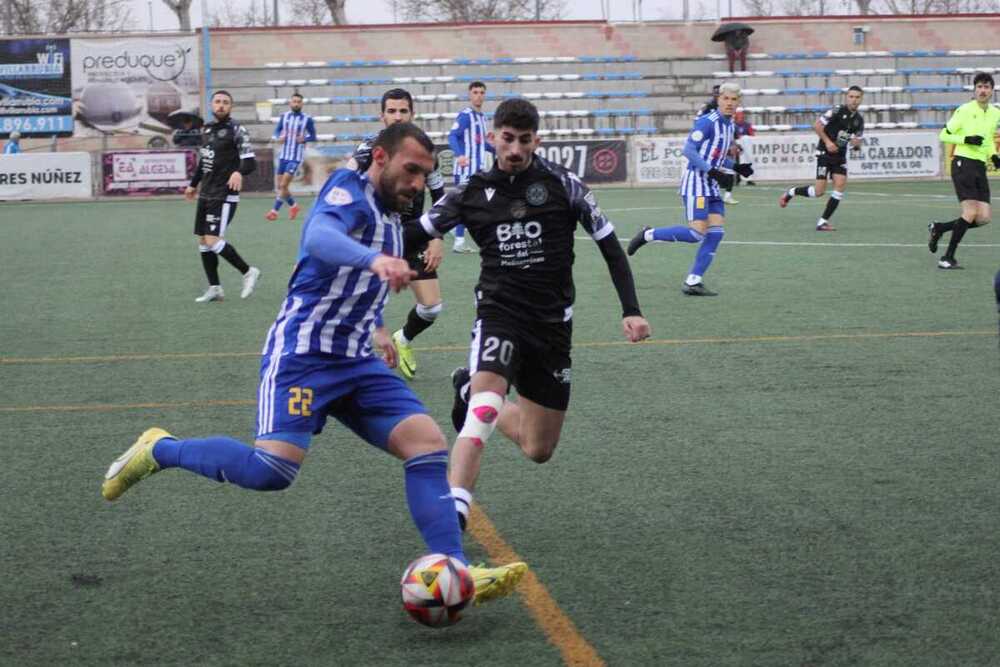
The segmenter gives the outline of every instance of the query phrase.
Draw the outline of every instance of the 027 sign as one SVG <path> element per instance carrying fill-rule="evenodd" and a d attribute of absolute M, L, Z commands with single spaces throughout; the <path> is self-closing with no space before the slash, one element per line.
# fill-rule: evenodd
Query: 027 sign
<path fill-rule="evenodd" d="M 623 140 L 614 140 L 610 141 L 561 141 L 543 142 L 535 151 L 537 155 L 549 161 L 564 167 L 587 183 L 614 182 L 627 180 L 626 146 Z"/>

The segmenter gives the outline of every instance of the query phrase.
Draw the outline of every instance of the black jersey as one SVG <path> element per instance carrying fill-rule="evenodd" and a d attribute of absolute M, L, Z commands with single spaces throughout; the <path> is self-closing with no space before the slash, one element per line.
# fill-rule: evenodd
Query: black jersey
<path fill-rule="evenodd" d="M 355 161 L 359 173 L 365 173 L 372 163 L 372 147 L 379 134 L 371 134 L 358 145 L 351 158 Z M 418 218 L 423 213 L 425 201 L 426 190 L 421 190 L 414 197 L 408 209 L 401 213 L 401 220 L 410 220 Z M 426 188 L 431 190 L 432 195 L 436 197 L 444 192 L 444 180 L 439 171 L 439 166 L 436 156 L 432 172 L 426 177 Z"/>
<path fill-rule="evenodd" d="M 846 104 L 831 108 L 818 119 L 824 126 L 827 136 L 838 145 L 838 156 L 846 159 L 846 153 L 850 139 L 862 136 L 864 128 L 864 122 L 860 112 L 850 112 Z M 829 155 L 824 143 L 821 139 L 817 147 L 817 155 Z"/>
<path fill-rule="evenodd" d="M 478 307 L 501 308 L 515 318 L 549 322 L 570 321 L 575 294 L 572 272 L 574 257 L 574 235 L 578 221 L 596 242 L 613 233 L 614 228 L 598 207 L 593 194 L 575 174 L 535 155 L 528 169 L 515 175 L 503 172 L 495 163 L 491 171 L 473 174 L 467 183 L 450 192 L 420 219 L 420 223 L 427 234 L 440 237 L 459 224 L 464 224 L 480 249 L 481 271 L 476 293 Z"/>
<path fill-rule="evenodd" d="M 245 175 L 253 171 L 255 157 L 248 132 L 242 125 L 228 119 L 204 125 L 202 130 L 198 169 L 191 185 L 201 185 L 199 198 L 208 201 L 224 200 L 228 197 L 238 196 L 238 192 L 232 191 L 228 186 L 228 181 L 233 172 L 240 171 Z M 249 162 L 243 164 L 241 169 L 241 163 L 244 159 Z"/>

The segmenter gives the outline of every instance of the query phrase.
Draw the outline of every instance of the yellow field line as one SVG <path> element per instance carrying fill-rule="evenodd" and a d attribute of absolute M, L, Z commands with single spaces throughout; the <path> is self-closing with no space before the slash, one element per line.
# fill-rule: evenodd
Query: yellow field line
<path fill-rule="evenodd" d="M 673 346 L 695 344 L 723 344 L 773 342 L 802 342 L 832 340 L 857 340 L 891 338 L 924 338 L 998 335 L 996 330 L 975 330 L 970 331 L 888 332 L 800 335 L 747 336 L 664 339 L 650 339 L 640 344 L 646 346 Z M 172 353 L 61 357 L 0 357 L 0 365 L 54 364 L 67 363 L 109 363 L 139 361 L 158 361 L 260 357 L 260 352 L 206 352 L 202 353 Z M 631 346 L 630 342 L 622 341 L 597 341 L 573 343 L 574 349 Z M 441 345 L 435 346 L 414 347 L 415 352 L 463 352 L 468 349 L 468 345 Z"/>
<path fill-rule="evenodd" d="M 560 651 L 564 664 L 574 667 L 603 667 L 606 663 L 580 633 L 573 622 L 562 610 L 530 569 L 517 589 L 524 603 L 547 638 Z M 474 504 L 471 509 L 469 532 L 474 539 L 481 544 L 495 565 L 523 560 L 501 537 L 492 523 L 479 506 Z"/>

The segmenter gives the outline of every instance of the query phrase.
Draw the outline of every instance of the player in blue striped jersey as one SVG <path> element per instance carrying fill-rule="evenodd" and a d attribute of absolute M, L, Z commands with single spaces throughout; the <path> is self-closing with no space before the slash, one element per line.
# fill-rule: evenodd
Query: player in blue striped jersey
<path fill-rule="evenodd" d="M 682 287 L 682 293 L 692 296 L 715 296 L 716 292 L 708 290 L 704 285 L 703 278 L 714 258 L 717 249 L 723 238 L 725 209 L 721 192 L 733 182 L 733 168 L 742 176 L 748 177 L 754 172 L 749 164 L 734 165 L 728 156 L 734 133 L 732 118 L 740 101 L 741 93 L 739 86 L 730 82 L 719 86 L 718 109 L 709 111 L 696 119 L 683 151 L 688 163 L 681 182 L 680 193 L 685 209 L 687 225 L 655 228 L 643 227 L 631 240 L 628 247 L 628 255 L 632 255 L 641 247 L 650 241 L 700 243 L 692 268 Z"/>
<path fill-rule="evenodd" d="M 454 168 L 454 181 L 456 186 L 466 183 L 471 175 L 486 169 L 486 153 L 495 153 L 495 148 L 486 140 L 489 132 L 482 109 L 486 94 L 486 85 L 478 80 L 469 84 L 468 93 L 470 106 L 460 111 L 449 133 L 448 141 L 455 157 Z M 475 252 L 465 246 L 465 225 L 458 225 L 454 230 L 455 235 L 454 252 Z"/>
<path fill-rule="evenodd" d="M 313 118 L 302 111 L 304 101 L 302 95 L 296 92 L 289 99 L 289 110 L 280 116 L 271 139 L 280 142 L 279 165 L 277 170 L 278 186 L 278 195 L 271 210 L 265 216 L 268 221 L 275 221 L 283 203 L 289 203 L 289 219 L 294 220 L 301 210 L 289 191 L 289 186 L 299 166 L 303 162 L 306 143 L 316 141 L 317 137 Z"/>
<path fill-rule="evenodd" d="M 134 484 L 163 468 L 182 468 L 210 478 L 258 491 L 283 490 L 292 484 L 305 458 L 313 435 L 320 433 L 331 415 L 367 442 L 403 460 L 407 503 L 414 521 L 431 552 L 444 553 L 466 561 L 447 476 L 448 452 L 444 435 L 414 393 L 388 366 L 394 364 L 394 349 L 381 320 L 389 289 L 399 291 L 414 275 L 402 255 L 403 237 L 398 212 L 407 208 L 433 167 L 433 142 L 413 124 L 397 124 L 383 131 L 373 147 L 372 164 L 365 175 L 349 169 L 336 170 L 324 185 L 303 228 L 297 265 L 289 282 L 288 294 L 268 333 L 262 355 L 256 439 L 252 447 L 231 438 L 178 439 L 160 428 L 149 429 L 108 469 L 101 493 L 107 500 L 115 500 Z M 471 568 L 479 602 L 508 593 L 528 569 L 522 562 L 497 568 Z M 386 363 L 375 353 L 376 346 L 388 357 Z"/>

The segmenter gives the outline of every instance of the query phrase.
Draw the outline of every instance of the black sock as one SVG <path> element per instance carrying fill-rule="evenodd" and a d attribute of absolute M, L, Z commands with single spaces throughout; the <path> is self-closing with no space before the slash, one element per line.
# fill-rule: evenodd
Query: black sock
<path fill-rule="evenodd" d="M 208 251 L 200 253 L 205 273 L 210 285 L 217 286 L 220 284 L 218 273 L 218 257 L 214 252 Z"/>
<path fill-rule="evenodd" d="M 822 216 L 823 220 L 830 220 L 830 219 L 839 205 L 840 200 L 836 198 L 831 196 L 828 200 Z"/>
<path fill-rule="evenodd" d="M 959 218 L 954 222 L 954 226 L 949 241 L 948 248 L 944 256 L 947 258 L 954 260 L 955 258 L 955 253 L 961 240 L 968 228 L 968 224 L 963 218 Z"/>
<path fill-rule="evenodd" d="M 249 267 L 231 244 L 227 242 L 219 254 L 222 257 L 242 274 L 248 273 Z"/>
<path fill-rule="evenodd" d="M 424 319 L 419 315 L 415 306 L 410 311 L 402 331 L 405 338 L 410 341 L 414 340 L 417 336 L 432 325 L 434 321 L 429 321 Z"/>
<path fill-rule="evenodd" d="M 812 186 L 799 186 L 794 189 L 795 195 L 800 196 L 804 196 L 809 197 L 809 188 Z"/>
<path fill-rule="evenodd" d="M 937 233 L 940 235 L 952 231 L 957 221 L 961 220 L 961 218 L 958 218 L 952 221 L 935 223 Z"/>

